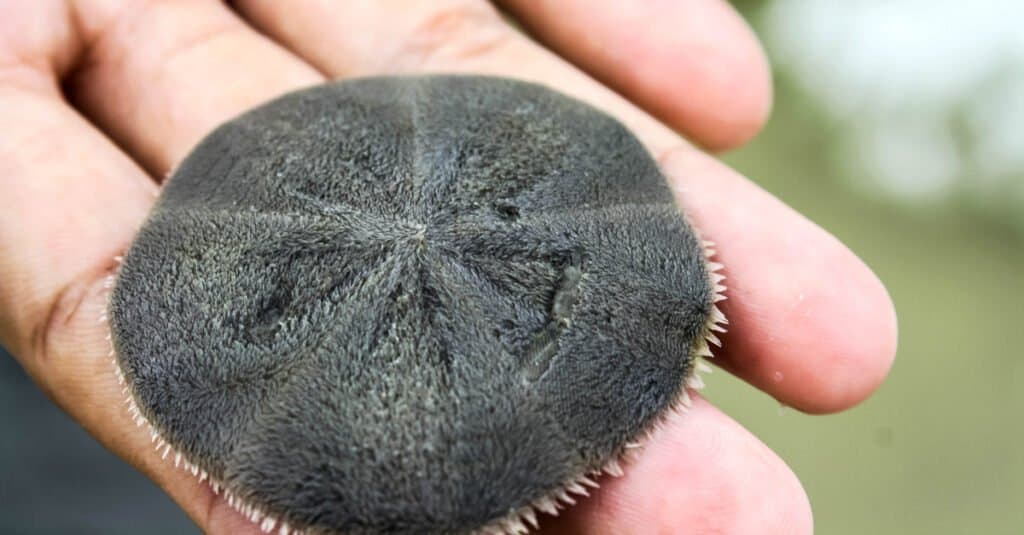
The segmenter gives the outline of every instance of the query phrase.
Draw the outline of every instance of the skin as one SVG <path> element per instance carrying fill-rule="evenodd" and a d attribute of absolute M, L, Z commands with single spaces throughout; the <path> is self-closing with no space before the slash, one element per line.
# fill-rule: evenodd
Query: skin
<path fill-rule="evenodd" d="M 503 6 L 550 50 L 520 35 L 488 5 L 474 0 L 431 2 L 283 2 L 240 0 L 229 6 L 210 1 L 0 1 L 0 208 L 0 339 L 43 390 L 102 443 L 153 479 L 208 533 L 258 532 L 193 478 L 152 453 L 147 432 L 132 425 L 106 355 L 105 328 L 96 321 L 104 305 L 103 281 L 145 217 L 164 176 L 216 124 L 285 92 L 331 78 L 404 72 L 456 71 L 504 75 L 543 82 L 600 107 L 629 125 L 660 163 L 697 227 L 718 244 L 719 260 L 727 266 L 730 299 L 722 304 L 731 326 L 715 362 L 784 403 L 811 413 L 835 412 L 857 404 L 877 388 L 891 366 L 897 340 L 895 315 L 887 292 L 871 271 L 836 239 L 682 138 L 683 131 L 697 144 L 721 150 L 744 142 L 762 125 L 770 105 L 768 71 L 756 41 L 727 3 L 719 0 L 686 0 L 635 3 L 629 16 L 597 8 L 597 2 L 551 2 L 505 1 Z M 556 533 L 660 533 L 685 524 L 698 533 L 810 533 L 810 504 L 795 476 L 776 455 L 725 415 L 700 398 L 685 417 L 672 417 L 622 479 L 606 479 L 596 496 L 542 527 Z M 575 37 L 606 28 L 601 40 Z"/>

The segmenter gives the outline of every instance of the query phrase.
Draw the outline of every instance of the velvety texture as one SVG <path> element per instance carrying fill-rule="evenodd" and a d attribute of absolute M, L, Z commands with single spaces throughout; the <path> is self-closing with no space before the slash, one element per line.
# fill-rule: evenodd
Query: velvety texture
<path fill-rule="evenodd" d="M 654 160 L 622 125 L 598 110 L 536 84 L 477 76 L 369 77 L 291 93 L 225 124 L 208 136 L 176 170 L 129 252 L 111 296 L 111 329 L 119 363 L 142 413 L 172 446 L 244 500 L 300 528 L 339 534 L 467 533 L 504 517 L 612 460 L 676 400 L 693 365 L 691 351 L 702 338 L 713 300 L 701 244 L 682 217 Z"/>

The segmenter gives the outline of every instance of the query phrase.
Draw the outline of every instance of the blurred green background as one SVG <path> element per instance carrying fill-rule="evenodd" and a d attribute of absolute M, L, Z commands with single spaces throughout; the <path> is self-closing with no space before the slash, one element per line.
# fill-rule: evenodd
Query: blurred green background
<path fill-rule="evenodd" d="M 827 417 L 802 415 L 721 372 L 710 375 L 706 395 L 763 439 L 788 462 L 806 486 L 814 510 L 818 534 L 1024 534 L 1024 349 L 1024 133 L 1024 3 L 1017 0 L 942 1 L 908 0 L 749 0 L 734 2 L 761 35 L 775 68 L 777 103 L 769 126 L 750 146 L 725 157 L 729 163 L 843 240 L 877 272 L 895 299 L 901 330 L 899 353 L 890 378 L 873 398 L 851 411 Z M 7 427 L 0 435 L 0 533 L 190 533 L 196 530 L 157 489 L 105 452 L 44 399 L 9 358 L 0 357 L 0 419 Z"/>
<path fill-rule="evenodd" d="M 941 1 L 764 0 L 736 2 L 761 36 L 775 67 L 777 99 L 770 125 L 751 145 L 724 158 L 733 166 L 838 237 L 870 265 L 889 289 L 899 316 L 900 346 L 891 376 L 874 397 L 852 411 L 825 417 L 807 416 L 779 404 L 722 372 L 710 376 L 705 394 L 760 437 L 787 461 L 804 483 L 814 510 L 818 534 L 1024 534 L 1024 251 L 1024 37 L 1020 32 L 1024 3 L 1016 1 L 945 2 Z"/>

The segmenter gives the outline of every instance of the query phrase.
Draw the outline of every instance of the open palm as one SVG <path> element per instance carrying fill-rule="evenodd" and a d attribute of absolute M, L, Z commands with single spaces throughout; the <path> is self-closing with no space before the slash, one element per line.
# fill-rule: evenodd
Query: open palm
<path fill-rule="evenodd" d="M 204 134 L 234 115 L 288 91 L 334 78 L 406 72 L 466 72 L 502 75 L 540 82 L 601 107 L 631 127 L 661 164 L 679 198 L 705 236 L 715 241 L 729 281 L 729 300 L 722 304 L 731 322 L 724 349 L 713 361 L 788 405 L 816 414 L 846 409 L 868 396 L 885 377 L 895 352 L 896 322 L 886 291 L 870 271 L 838 241 L 681 137 L 713 150 L 735 147 L 756 133 L 770 109 L 770 79 L 760 49 L 748 29 L 724 0 L 625 2 L 582 0 L 502 0 L 507 19 L 484 0 L 405 1 L 399 0 L 239 0 L 229 5 L 216 1 L 0 0 L 0 289 L 0 339 L 43 390 L 106 446 L 151 477 L 208 533 L 258 531 L 205 486 L 153 453 L 148 433 L 131 422 L 107 354 L 106 327 L 97 321 L 105 306 L 104 281 L 146 215 L 165 176 Z M 686 416 L 673 416 L 622 478 L 604 480 L 596 495 L 557 519 L 544 518 L 544 531 L 588 533 L 810 533 L 810 507 L 796 477 L 762 443 L 700 398 Z M 517 31 L 509 19 L 531 32 L 546 48 Z"/>

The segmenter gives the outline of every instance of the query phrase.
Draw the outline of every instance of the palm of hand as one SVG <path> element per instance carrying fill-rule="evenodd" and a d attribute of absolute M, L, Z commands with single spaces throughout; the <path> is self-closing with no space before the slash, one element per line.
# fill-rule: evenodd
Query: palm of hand
<path fill-rule="evenodd" d="M 727 4 L 713 0 L 653 8 L 608 2 L 605 12 L 588 2 L 539 3 L 506 1 L 504 6 L 553 49 L 630 98 L 631 103 L 515 31 L 483 2 L 335 4 L 302 2 L 237 1 L 234 10 L 216 2 L 142 2 L 124 8 L 86 0 L 71 3 L 39 2 L 3 6 L 0 36 L 0 238 L 0 340 L 44 389 L 104 444 L 153 478 L 208 532 L 258 531 L 207 489 L 151 452 L 148 434 L 132 425 L 107 356 L 105 329 L 95 321 L 105 305 L 103 282 L 149 209 L 160 180 L 213 125 L 286 91 L 337 77 L 412 71 L 457 71 L 505 75 L 539 81 L 598 105 L 627 124 L 656 156 L 697 226 L 716 243 L 731 282 L 726 311 L 732 323 L 725 350 L 715 362 L 789 405 L 811 412 L 831 412 L 851 406 L 870 394 L 887 373 L 895 348 L 895 322 L 887 295 L 870 271 L 836 240 L 680 138 L 641 107 L 710 148 L 726 148 L 749 138 L 764 119 L 769 102 L 766 71 L 755 42 Z M 669 421 L 623 478 L 606 481 L 596 496 L 542 527 L 553 532 L 609 533 L 700 532 L 810 532 L 809 507 L 795 476 L 762 443 L 699 398 L 687 416 Z"/>

